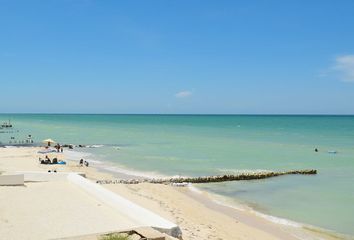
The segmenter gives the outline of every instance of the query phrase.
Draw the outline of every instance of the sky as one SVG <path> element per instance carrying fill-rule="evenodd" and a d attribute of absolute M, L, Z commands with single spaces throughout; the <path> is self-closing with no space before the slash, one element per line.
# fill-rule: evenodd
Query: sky
<path fill-rule="evenodd" d="M 27 1 L 0 0 L 0 113 L 115 113 L 208 114 L 354 114 L 354 0 L 333 1 L 317 0 L 262 0 L 241 1 L 231 0 L 172 0 L 130 1 L 56 0 Z"/>

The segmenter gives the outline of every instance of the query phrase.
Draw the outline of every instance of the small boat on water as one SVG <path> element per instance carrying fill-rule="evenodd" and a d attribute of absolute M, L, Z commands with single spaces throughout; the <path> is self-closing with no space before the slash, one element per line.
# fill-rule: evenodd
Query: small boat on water
<path fill-rule="evenodd" d="M 12 128 L 13 126 L 10 121 L 10 119 L 7 123 L 6 121 L 2 123 L 0 128 Z"/>
<path fill-rule="evenodd" d="M 23 130 L 16 129 L 13 124 L 9 121 L 7 122 L 3 122 L 0 126 L 0 146 L 29 146 L 34 145 L 34 141 L 32 135 L 27 133 L 23 134 Z"/>
<path fill-rule="evenodd" d="M 327 151 L 329 154 L 337 154 L 337 151 L 335 150 L 331 150 Z"/>

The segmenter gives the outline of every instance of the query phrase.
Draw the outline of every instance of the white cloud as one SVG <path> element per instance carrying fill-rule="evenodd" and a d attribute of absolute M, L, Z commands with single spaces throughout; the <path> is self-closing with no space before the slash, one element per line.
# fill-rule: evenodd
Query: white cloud
<path fill-rule="evenodd" d="M 354 55 L 344 55 L 336 58 L 336 61 L 334 66 L 333 67 L 333 71 L 334 69 L 337 73 L 338 71 L 339 76 L 342 81 L 350 82 L 354 82 Z"/>
<path fill-rule="evenodd" d="M 192 92 L 190 91 L 181 91 L 175 94 L 176 99 L 177 98 L 186 98 L 192 96 Z"/>

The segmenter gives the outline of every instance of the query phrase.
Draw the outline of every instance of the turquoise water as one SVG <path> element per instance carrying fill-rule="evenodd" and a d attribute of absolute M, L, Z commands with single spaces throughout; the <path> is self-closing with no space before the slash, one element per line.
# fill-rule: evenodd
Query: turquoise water
<path fill-rule="evenodd" d="M 104 144 L 101 148 L 84 149 L 93 154 L 96 159 L 129 169 L 166 175 L 185 175 L 192 176 L 231 173 L 240 171 L 262 169 L 266 170 L 317 169 L 320 173 L 315 176 L 286 176 L 258 181 L 205 184 L 198 187 L 248 205 L 264 213 L 354 236 L 354 116 L 274 116 L 220 115 L 216 116 L 190 115 L 0 115 L 0 122 L 10 118 L 17 128 L 33 135 L 37 141 L 50 137 L 61 143 L 86 144 Z M 329 150 L 336 150 L 338 154 L 329 154 Z M 314 148 L 319 148 L 319 153 L 314 152 Z"/>

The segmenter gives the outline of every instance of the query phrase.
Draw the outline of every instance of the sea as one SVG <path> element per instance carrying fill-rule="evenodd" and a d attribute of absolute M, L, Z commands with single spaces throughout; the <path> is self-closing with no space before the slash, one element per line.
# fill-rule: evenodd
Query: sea
<path fill-rule="evenodd" d="M 290 175 L 260 180 L 200 184 L 192 186 L 200 191 L 205 191 L 237 207 L 244 206 L 281 224 L 300 224 L 317 227 L 338 233 L 354 236 L 354 116 L 298 115 L 143 115 L 83 114 L 0 114 L 0 122 L 10 120 L 18 131 L 25 134 L 31 134 L 35 142 L 40 143 L 43 139 L 51 138 L 62 144 L 86 145 L 82 148 L 76 148 L 95 164 L 105 167 L 111 171 L 141 176 L 195 176 L 218 175 L 270 170 L 275 171 L 305 169 L 317 169 L 318 175 Z M 6 143 L 6 134 L 0 134 L 0 142 Z"/>

